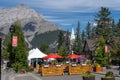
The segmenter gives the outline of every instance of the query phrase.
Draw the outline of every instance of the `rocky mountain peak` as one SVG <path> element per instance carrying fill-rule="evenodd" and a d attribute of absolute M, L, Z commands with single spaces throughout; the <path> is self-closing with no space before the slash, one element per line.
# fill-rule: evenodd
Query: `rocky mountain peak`
<path fill-rule="evenodd" d="M 28 41 L 30 42 L 35 36 L 36 35 L 46 32 L 51 31 L 60 30 L 60 28 L 53 23 L 49 21 L 46 21 L 43 15 L 40 14 L 35 11 L 34 9 L 30 8 L 26 5 L 22 4 L 23 5 L 19 5 L 15 7 L 9 8 L 4 8 L 0 9 L 0 21 L 1 19 L 0 24 L 0 32 L 5 33 L 3 34 L 8 34 L 9 30 L 9 29 L 11 25 L 12 24 L 17 20 L 19 20 L 21 23 L 24 33 L 25 36 Z"/>

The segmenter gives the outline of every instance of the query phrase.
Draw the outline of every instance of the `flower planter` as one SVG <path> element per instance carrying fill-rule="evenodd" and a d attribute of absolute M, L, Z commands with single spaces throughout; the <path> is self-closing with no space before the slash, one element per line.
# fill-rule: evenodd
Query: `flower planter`
<path fill-rule="evenodd" d="M 115 80 L 115 78 L 101 78 L 101 80 Z"/>
<path fill-rule="evenodd" d="M 99 67 L 101 66 L 97 67 L 96 68 L 96 72 L 103 72 L 103 67 Z"/>
<path fill-rule="evenodd" d="M 25 70 L 20 70 L 22 71 L 19 73 L 24 74 L 27 72 Z"/>
<path fill-rule="evenodd" d="M 114 73 L 112 71 L 108 71 L 105 75 L 105 76 L 100 79 L 102 80 L 115 80 Z"/>
<path fill-rule="evenodd" d="M 87 77 L 88 76 L 83 76 L 83 80 L 95 80 L 95 76 L 91 76 Z"/>

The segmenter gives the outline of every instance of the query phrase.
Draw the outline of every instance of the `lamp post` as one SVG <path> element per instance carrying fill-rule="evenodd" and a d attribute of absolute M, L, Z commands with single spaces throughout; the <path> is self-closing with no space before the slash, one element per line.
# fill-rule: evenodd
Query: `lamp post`
<path fill-rule="evenodd" d="M 2 40 L 0 36 L 0 75 L 1 73 L 1 61 L 2 63 L 1 54 L 1 46 Z"/>
<path fill-rule="evenodd" d="M 10 61 L 10 66 L 11 68 L 11 64 L 13 63 L 12 57 L 13 59 L 12 47 L 12 40 L 13 34 L 15 31 L 14 25 L 11 25 L 9 30 L 11 34 L 11 38 L 10 51 L 9 59 Z"/>
<path fill-rule="evenodd" d="M 105 52 L 109 52 L 108 49 L 108 45 L 110 44 L 110 40 L 108 38 L 106 41 L 106 47 L 105 45 L 106 49 L 105 47 Z M 108 65 L 110 64 L 110 60 L 109 62 L 110 58 L 110 53 L 108 53 Z"/>

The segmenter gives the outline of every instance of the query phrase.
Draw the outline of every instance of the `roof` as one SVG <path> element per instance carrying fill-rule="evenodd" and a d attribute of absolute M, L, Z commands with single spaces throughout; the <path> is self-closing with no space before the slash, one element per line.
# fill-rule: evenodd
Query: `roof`
<path fill-rule="evenodd" d="M 33 49 L 29 51 L 28 60 L 35 58 L 41 58 L 47 55 L 42 52 L 37 48 L 35 49 Z"/>
<path fill-rule="evenodd" d="M 98 40 L 96 39 L 89 39 L 85 41 L 84 47 L 84 51 L 89 51 L 87 50 L 94 51 L 96 48 L 96 44 Z"/>

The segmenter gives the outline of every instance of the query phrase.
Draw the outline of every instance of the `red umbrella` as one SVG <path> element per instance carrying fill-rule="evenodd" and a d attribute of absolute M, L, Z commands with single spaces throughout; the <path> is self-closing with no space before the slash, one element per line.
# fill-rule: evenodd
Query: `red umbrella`
<path fill-rule="evenodd" d="M 62 56 L 60 56 L 56 53 L 52 53 L 48 55 L 44 57 L 42 57 L 47 59 L 50 58 L 62 58 Z"/>
<path fill-rule="evenodd" d="M 67 58 L 79 58 L 81 56 L 74 54 L 70 54 L 72 55 L 68 55 Z"/>

